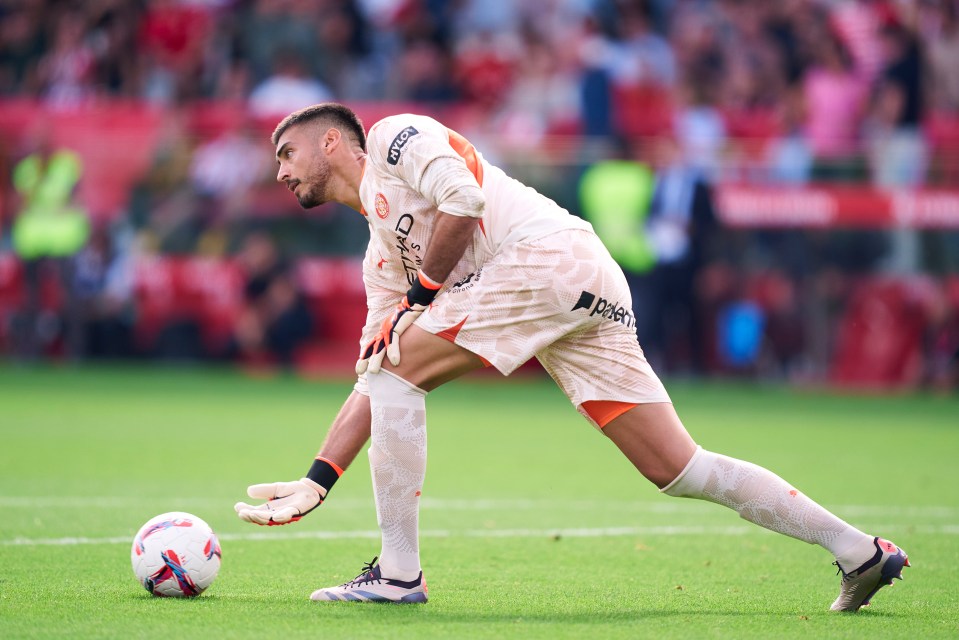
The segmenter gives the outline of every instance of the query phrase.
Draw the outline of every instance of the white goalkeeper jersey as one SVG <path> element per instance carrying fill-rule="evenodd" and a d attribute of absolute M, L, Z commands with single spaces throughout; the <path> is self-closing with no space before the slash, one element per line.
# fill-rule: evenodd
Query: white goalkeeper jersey
<path fill-rule="evenodd" d="M 428 250 L 439 211 L 452 215 L 480 218 L 471 243 L 431 307 L 416 320 L 418 327 L 463 347 L 506 376 L 535 355 L 582 414 L 600 428 L 634 403 L 669 402 L 669 396 L 648 364 L 637 341 L 630 292 L 625 276 L 588 224 L 486 161 L 466 139 L 429 117 L 402 114 L 379 121 L 369 130 L 365 170 L 359 188 L 362 210 L 370 226 L 371 238 L 363 268 L 368 304 L 367 319 L 360 342 L 361 349 L 371 341 L 412 283 Z M 617 413 L 609 413 L 609 403 L 586 406 L 589 401 L 612 401 Z M 355 389 L 368 394 L 363 375 Z"/>
<path fill-rule="evenodd" d="M 452 282 L 480 269 L 489 258 L 511 244 L 543 237 L 564 229 L 592 229 L 589 223 L 571 214 L 550 199 L 506 175 L 501 169 L 492 165 L 462 136 L 428 116 L 401 114 L 382 119 L 371 127 L 368 134 L 366 164 L 359 190 L 362 207 L 369 224 L 371 237 L 364 265 L 364 279 L 370 301 L 370 322 L 375 321 L 378 308 L 393 305 L 410 287 L 429 247 L 438 210 L 453 215 L 479 217 L 480 221 L 471 244 L 448 280 Z"/>

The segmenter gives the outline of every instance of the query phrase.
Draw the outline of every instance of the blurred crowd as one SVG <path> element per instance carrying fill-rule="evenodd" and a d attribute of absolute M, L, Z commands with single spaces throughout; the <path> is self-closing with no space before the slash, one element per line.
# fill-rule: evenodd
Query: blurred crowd
<path fill-rule="evenodd" d="M 959 272 L 959 240 L 956 233 L 888 231 L 732 232 L 718 224 L 711 190 L 722 181 L 792 185 L 829 182 L 888 188 L 959 184 L 959 0 L 361 0 L 0 0 L 0 101 L 32 100 L 54 115 L 124 101 L 140 106 L 131 126 L 118 120 L 105 125 L 99 142 L 132 172 L 132 147 L 149 148 L 145 165 L 110 215 L 59 233 L 70 250 L 44 248 L 10 221 L 28 211 L 32 194 L 56 195 L 63 211 L 78 212 L 70 190 L 94 178 L 77 170 L 70 149 L 53 149 L 45 127 L 5 138 L 0 125 L 0 252 L 11 247 L 23 259 L 31 294 L 11 333 L 28 352 L 50 329 L 39 310 L 42 273 L 61 281 L 72 316 L 88 318 L 78 351 L 113 355 L 137 315 L 130 256 L 186 254 L 231 259 L 242 266 L 245 309 L 218 354 L 271 352 L 287 362 L 320 320 L 304 311 L 291 255 L 362 252 L 364 227 L 357 217 L 333 207 L 310 219 L 294 216 L 273 181 L 268 129 L 291 110 L 325 100 L 433 113 L 461 131 L 492 160 L 593 223 L 629 275 L 637 307 L 658 310 L 639 323 L 640 338 L 655 365 L 684 374 L 720 370 L 822 376 L 856 277 L 873 274 L 949 274 Z M 928 318 L 916 335 L 928 366 L 911 378 L 959 379 L 959 295 L 930 284 L 921 296 L 894 302 Z M 32 167 L 64 167 L 24 188 Z M 255 264 L 269 256 L 275 265 L 256 273 Z"/>
<path fill-rule="evenodd" d="M 930 111 L 959 114 L 959 24 L 956 0 L 784 0 L 778 3 L 737 0 L 305 0 L 5 0 L 0 3 L 0 96 L 37 96 L 52 106 L 67 107 L 113 97 L 137 98 L 165 107 L 202 99 L 247 100 L 254 114 L 282 115 L 299 106 L 329 99 L 469 105 L 500 131 L 529 137 L 572 130 L 599 135 L 651 132 L 663 122 L 624 122 L 613 110 L 637 91 L 640 100 L 666 100 L 675 110 L 674 130 L 699 161 L 714 168 L 729 128 L 763 127 L 754 119 L 729 123 L 718 114 L 768 114 L 783 134 L 781 178 L 799 179 L 807 168 L 831 177 L 859 170 L 852 157 L 862 144 L 885 145 L 898 159 L 877 172 L 877 180 L 921 180 L 924 162 L 906 162 L 925 153 L 910 136 Z"/>

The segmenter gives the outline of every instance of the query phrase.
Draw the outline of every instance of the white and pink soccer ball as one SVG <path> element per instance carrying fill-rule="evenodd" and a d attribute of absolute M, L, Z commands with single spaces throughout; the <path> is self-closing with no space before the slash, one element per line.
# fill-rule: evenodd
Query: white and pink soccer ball
<path fill-rule="evenodd" d="M 195 515 L 183 512 L 170 512 L 156 516 L 145 523 L 135 536 L 131 552 L 132 565 L 135 575 L 146 590 L 156 596 L 179 597 L 194 597 L 203 592 L 215 579 L 221 564 L 221 550 L 217 537 L 207 523 Z"/>

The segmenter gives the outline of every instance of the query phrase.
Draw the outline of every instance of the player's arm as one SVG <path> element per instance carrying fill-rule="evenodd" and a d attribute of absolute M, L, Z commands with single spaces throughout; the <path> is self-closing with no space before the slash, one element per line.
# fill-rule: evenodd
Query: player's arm
<path fill-rule="evenodd" d="M 421 139 L 414 139 L 396 166 L 395 173 L 437 206 L 437 218 L 429 244 L 416 279 L 389 319 L 383 322 L 380 333 L 366 346 L 357 365 L 357 372 L 377 372 L 385 355 L 394 366 L 400 363 L 399 337 L 429 306 L 456 265 L 462 258 L 472 239 L 485 211 L 486 202 L 476 173 L 450 144 L 448 136 L 438 140 L 426 135 Z"/>
<path fill-rule="evenodd" d="M 429 246 L 424 256 L 420 271 L 433 281 L 443 283 L 463 256 L 473 238 L 485 211 L 486 199 L 481 187 L 482 175 L 481 165 L 472 146 L 459 135 L 447 130 L 445 140 L 435 158 L 427 156 L 422 173 L 410 177 L 415 181 L 414 187 L 429 200 L 435 203 L 438 212 Z M 454 150 L 451 136 L 456 136 L 460 150 Z M 470 156 L 472 165 L 465 158 Z"/>
<path fill-rule="evenodd" d="M 429 248 L 424 256 L 420 271 L 433 282 L 443 283 L 462 258 L 472 239 L 479 222 L 479 218 L 452 215 L 439 211 Z"/>
<path fill-rule="evenodd" d="M 262 525 L 278 525 L 297 521 L 320 505 L 327 497 L 333 485 L 352 462 L 369 439 L 371 419 L 368 390 L 365 377 L 361 375 L 333 422 L 315 459 L 304 477 L 294 482 L 278 482 L 254 485 L 247 489 L 250 497 L 266 501 L 260 505 L 251 505 L 241 502 L 235 505 L 238 516 L 245 521 Z M 359 343 L 364 344 L 378 332 L 383 319 L 390 314 L 399 294 L 388 282 L 380 279 L 378 270 L 367 268 L 371 260 L 372 247 L 368 252 L 364 270 L 364 282 L 367 293 L 368 314 Z"/>
<path fill-rule="evenodd" d="M 357 387 L 363 386 L 363 392 L 355 390 L 350 394 L 330 428 L 316 457 L 328 460 L 337 465 L 342 471 L 346 470 L 369 439 L 371 416 L 368 391 L 365 390 L 365 380 L 362 385 L 358 383 Z"/>
<path fill-rule="evenodd" d="M 322 504 L 335 483 L 356 457 L 369 438 L 371 416 L 368 396 L 355 389 L 345 402 L 329 430 L 316 458 L 303 478 L 290 482 L 278 482 L 252 485 L 248 489 L 249 497 L 267 501 L 262 504 L 252 506 L 241 501 L 235 505 L 236 512 L 242 520 L 256 524 L 273 526 L 295 522 Z M 365 381 L 356 385 L 365 389 Z"/>

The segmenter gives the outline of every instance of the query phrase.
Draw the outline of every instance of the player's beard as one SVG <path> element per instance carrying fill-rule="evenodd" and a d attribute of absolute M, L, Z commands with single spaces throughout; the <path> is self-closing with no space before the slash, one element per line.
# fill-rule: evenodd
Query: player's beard
<path fill-rule="evenodd" d="M 299 191 L 296 195 L 298 201 L 302 208 L 309 209 L 323 204 L 327 202 L 331 199 L 329 194 L 330 184 L 330 180 L 332 173 L 329 163 L 319 159 L 312 174 L 306 181 L 301 182 Z"/>

